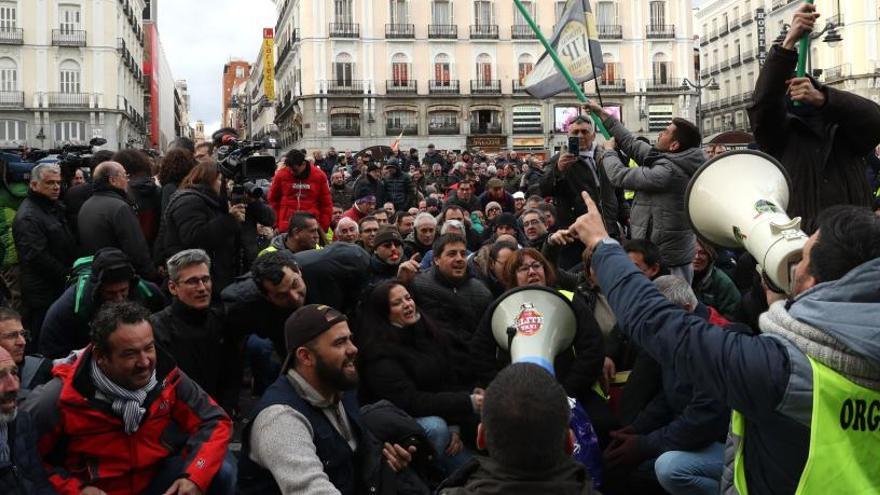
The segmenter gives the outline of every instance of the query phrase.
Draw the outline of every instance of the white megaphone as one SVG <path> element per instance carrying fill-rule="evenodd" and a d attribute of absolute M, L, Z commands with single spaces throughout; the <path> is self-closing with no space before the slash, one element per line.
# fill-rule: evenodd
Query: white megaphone
<path fill-rule="evenodd" d="M 527 286 L 514 289 L 502 295 L 502 299 L 496 306 L 491 316 L 492 331 L 496 341 L 501 348 L 509 351 L 512 363 L 521 362 L 528 362 L 540 365 L 555 375 L 553 363 L 556 356 L 563 350 L 571 346 L 574 338 L 577 324 L 574 311 L 569 301 L 556 290 L 537 286 Z"/>
<path fill-rule="evenodd" d="M 792 219 L 785 213 L 790 195 L 790 179 L 780 163 L 768 155 L 753 150 L 740 150 L 722 154 L 709 161 L 698 170 L 690 181 L 685 197 L 685 209 L 692 227 L 699 237 L 715 245 L 730 248 L 744 247 L 757 261 L 762 271 L 777 288 L 791 295 L 793 282 L 792 269 L 799 260 L 807 237 L 800 229 L 800 217 Z"/>

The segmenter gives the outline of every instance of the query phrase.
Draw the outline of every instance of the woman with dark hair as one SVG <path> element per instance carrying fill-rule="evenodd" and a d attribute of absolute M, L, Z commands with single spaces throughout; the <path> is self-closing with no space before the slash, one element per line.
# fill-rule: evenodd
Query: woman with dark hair
<path fill-rule="evenodd" d="M 451 340 L 426 316 L 420 313 L 407 287 L 398 281 L 387 281 L 377 286 L 368 296 L 364 304 L 364 313 L 358 321 L 357 341 L 360 348 L 359 362 L 362 398 L 364 402 L 388 400 L 412 416 L 422 427 L 437 452 L 440 467 L 450 473 L 465 463 L 472 456 L 462 445 L 460 426 L 473 427 L 482 406 L 482 390 L 469 392 L 463 387 L 456 387 L 460 377 L 451 376 Z"/>
<path fill-rule="evenodd" d="M 221 195 L 222 177 L 215 161 L 203 161 L 194 167 L 181 182 L 179 190 L 172 195 L 163 217 L 160 235 L 156 245 L 157 263 L 163 263 L 170 256 L 185 249 L 204 249 L 212 259 L 211 271 L 214 294 L 218 294 L 239 274 L 237 269 L 240 265 L 240 241 L 241 225 L 245 220 L 247 207 L 243 204 L 229 205 L 225 193 Z"/>
<path fill-rule="evenodd" d="M 540 252 L 532 248 L 524 248 L 513 252 L 506 258 L 500 278 L 508 290 L 528 286 L 538 286 L 557 290 L 569 300 L 574 311 L 577 323 L 574 340 L 569 348 L 559 353 L 555 358 L 553 364 L 557 378 L 570 396 L 578 399 L 591 417 L 603 446 L 607 444 L 608 433 L 615 425 L 610 410 L 601 395 L 599 385 L 602 373 L 605 354 L 602 333 L 587 301 L 578 294 L 558 289 L 555 270 Z M 490 305 L 470 342 L 472 371 L 476 379 L 477 386 L 486 386 L 502 368 L 511 362 L 509 353 L 499 348 L 492 333 L 491 316 L 498 304 L 505 299 L 506 292 Z"/>
<path fill-rule="evenodd" d="M 163 213 L 170 199 L 174 192 L 178 189 L 179 185 L 196 164 L 193 153 L 185 148 L 173 148 L 166 153 L 162 160 L 158 176 L 159 182 L 162 188 L 161 206 Z"/>
<path fill-rule="evenodd" d="M 137 216 L 142 231 L 147 242 L 151 247 L 157 236 L 161 214 L 161 191 L 153 177 L 153 171 L 154 165 L 151 157 L 138 149 L 123 149 L 114 154 L 112 160 L 121 164 L 129 176 L 128 191 L 137 207 Z"/>

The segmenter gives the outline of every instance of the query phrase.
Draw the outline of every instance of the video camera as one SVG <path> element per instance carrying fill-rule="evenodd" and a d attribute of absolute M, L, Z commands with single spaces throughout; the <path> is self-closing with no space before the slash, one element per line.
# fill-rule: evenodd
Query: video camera
<path fill-rule="evenodd" d="M 224 178 L 234 183 L 229 199 L 232 204 L 243 203 L 246 197 L 257 198 L 263 198 L 263 189 L 257 186 L 255 182 L 262 179 L 271 180 L 275 173 L 276 165 L 274 157 L 256 154 L 265 149 L 277 149 L 277 142 L 271 138 L 261 141 L 241 141 L 231 135 L 224 135 L 221 140 L 221 145 L 217 150 L 217 158 L 220 171 Z"/>

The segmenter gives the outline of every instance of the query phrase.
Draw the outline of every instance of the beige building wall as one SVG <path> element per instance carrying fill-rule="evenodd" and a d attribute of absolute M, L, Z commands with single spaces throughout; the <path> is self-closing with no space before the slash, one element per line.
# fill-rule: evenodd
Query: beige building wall
<path fill-rule="evenodd" d="M 760 61 L 758 55 L 758 32 L 757 11 L 762 8 L 766 17 L 766 48 L 767 52 L 793 16 L 801 2 L 785 0 L 713 0 L 694 10 L 694 23 L 699 42 L 701 84 L 708 84 L 711 79 L 718 83 L 719 90 L 703 90 L 702 107 L 702 120 L 704 132 L 710 134 L 730 130 L 749 130 L 747 108 L 751 101 L 755 83 L 760 72 Z M 821 31 L 830 21 L 843 39 L 838 43 L 826 43 L 824 35 L 811 42 L 811 72 L 818 80 L 836 88 L 854 92 L 880 104 L 880 0 L 816 0 L 817 11 L 821 14 L 818 25 Z"/>
<path fill-rule="evenodd" d="M 112 148 L 144 144 L 144 90 L 146 83 L 142 73 L 143 49 L 143 30 L 140 18 L 144 5 L 143 0 L 1 0 L 0 5 L 0 102 L 0 146 L 58 147 L 66 143 L 85 143 L 94 136 L 108 139 L 107 147 Z"/>
<path fill-rule="evenodd" d="M 378 144 L 390 144 L 397 136 L 399 117 L 407 116 L 402 146 L 423 149 L 432 142 L 442 149 L 463 149 L 479 142 L 481 147 L 508 149 L 551 149 L 566 141 L 563 133 L 553 132 L 556 108 L 578 105 L 573 93 L 565 93 L 546 100 L 536 100 L 518 88 L 520 61 L 535 63 L 544 52 L 539 42 L 531 36 L 515 37 L 530 32 L 518 18 L 513 1 L 487 0 L 488 20 L 478 22 L 476 0 L 450 0 L 451 25 L 457 32 L 450 40 L 437 35 L 432 12 L 440 7 L 438 0 L 350 0 L 351 17 L 335 18 L 334 9 L 345 0 L 276 0 L 278 14 L 276 79 L 277 119 L 285 147 L 357 149 Z M 619 107 L 626 126 L 653 139 L 673 116 L 693 116 L 695 105 L 690 92 L 681 88 L 683 78 L 694 80 L 692 10 L 689 0 L 610 0 L 590 2 L 601 25 L 603 58 L 615 64 L 608 81 L 600 87 L 605 105 Z M 530 1 L 541 31 L 550 38 L 559 9 L 555 0 Z M 449 80 L 458 81 L 459 91 L 431 91 L 437 64 L 443 57 L 449 62 Z M 352 63 L 351 84 L 343 89 L 335 82 L 349 78 L 335 75 L 334 64 Z M 436 134 L 438 111 L 455 113 L 455 125 L 444 127 L 444 134 Z M 482 58 L 491 65 L 491 78 L 478 75 L 477 61 Z M 477 39 L 470 30 L 497 32 L 493 39 Z M 391 66 L 397 61 L 406 64 L 405 78 Z M 586 83 L 586 92 L 595 95 L 595 83 Z M 484 90 L 476 95 L 471 90 L 472 81 Z M 343 123 L 346 130 L 341 134 L 332 132 Z M 404 88 L 388 89 L 397 80 Z M 407 13 L 392 18 L 393 11 Z M 331 32 L 332 23 L 342 23 Z M 662 74 L 655 63 L 663 63 Z"/>

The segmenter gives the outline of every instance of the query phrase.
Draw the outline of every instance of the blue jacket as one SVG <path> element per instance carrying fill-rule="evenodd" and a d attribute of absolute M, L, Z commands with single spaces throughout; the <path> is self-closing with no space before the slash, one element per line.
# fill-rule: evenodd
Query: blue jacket
<path fill-rule="evenodd" d="M 765 334 L 757 337 L 724 331 L 697 316 L 689 314 L 666 300 L 642 274 L 619 245 L 600 243 L 593 254 L 592 262 L 601 286 L 618 318 L 621 329 L 665 368 L 672 368 L 680 378 L 744 415 L 747 440 L 744 444 L 745 471 L 750 494 L 794 493 L 808 456 L 812 395 L 812 376 L 806 356 L 791 344 L 778 337 Z M 858 355 L 880 366 L 880 327 L 877 322 L 880 306 L 880 294 L 876 289 L 880 259 L 875 259 L 852 270 L 842 279 L 817 285 L 799 296 L 789 309 L 789 314 L 800 321 L 820 329 L 836 338 Z"/>
<path fill-rule="evenodd" d="M 7 425 L 9 437 L 11 442 L 13 463 L 0 463 L 0 493 L 7 495 L 53 495 L 57 493 L 49 481 L 48 476 L 37 451 L 38 436 L 30 416 L 20 409 L 14 422 Z"/>

